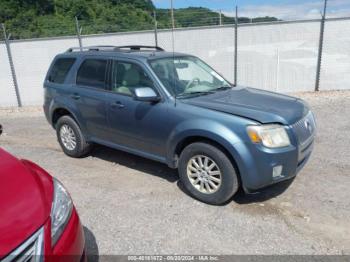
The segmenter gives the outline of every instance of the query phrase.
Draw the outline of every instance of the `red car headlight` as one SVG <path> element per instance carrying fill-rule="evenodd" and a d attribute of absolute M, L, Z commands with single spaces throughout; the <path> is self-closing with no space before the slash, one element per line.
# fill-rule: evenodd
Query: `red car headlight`
<path fill-rule="evenodd" d="M 72 200 L 69 194 L 62 184 L 57 180 L 53 178 L 54 186 L 54 194 L 52 207 L 51 212 L 51 229 L 52 245 L 56 245 L 55 244 L 61 235 L 65 228 L 67 223 L 68 222 L 72 212 L 73 206 Z"/>
<path fill-rule="evenodd" d="M 53 199 L 51 210 L 51 231 L 52 245 L 55 245 L 64 230 L 67 223 L 71 215 L 73 207 L 72 199 L 67 191 L 64 187 L 57 179 L 53 178 L 53 184 L 54 188 Z M 39 175 L 43 173 L 47 174 L 45 170 L 30 161 L 26 160 L 22 160 L 20 161 L 28 167 L 31 171 Z"/>

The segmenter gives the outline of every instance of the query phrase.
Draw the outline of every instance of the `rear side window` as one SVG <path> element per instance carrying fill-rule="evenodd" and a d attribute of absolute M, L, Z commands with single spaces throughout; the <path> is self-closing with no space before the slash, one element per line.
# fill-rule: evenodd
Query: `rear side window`
<path fill-rule="evenodd" d="M 60 58 L 56 60 L 50 72 L 48 77 L 48 81 L 51 82 L 60 84 L 64 83 L 64 82 L 69 71 L 74 63 L 76 59 L 74 58 Z"/>
<path fill-rule="evenodd" d="M 103 89 L 105 86 L 105 80 L 107 65 L 107 60 L 97 59 L 88 59 L 83 62 L 78 71 L 77 75 L 77 79 L 76 81 L 77 85 L 87 86 L 92 87 Z"/>

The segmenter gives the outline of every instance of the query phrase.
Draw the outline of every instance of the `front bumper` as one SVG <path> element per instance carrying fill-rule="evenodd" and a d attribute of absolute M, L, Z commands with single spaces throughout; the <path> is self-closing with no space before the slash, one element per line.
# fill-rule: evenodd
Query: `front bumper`
<path fill-rule="evenodd" d="M 254 192 L 260 189 L 276 183 L 290 179 L 296 176 L 301 169 L 302 169 L 309 159 L 313 149 L 314 143 L 314 139 L 310 139 L 308 143 L 302 146 L 291 145 L 285 148 L 273 149 L 266 148 L 260 145 L 256 145 L 251 143 L 243 143 L 239 145 L 240 149 L 238 151 L 244 152 L 241 158 L 239 165 L 238 164 L 241 176 L 244 191 L 248 193 Z M 280 176 L 276 177 L 273 176 L 273 168 L 277 166 L 282 166 L 282 171 Z"/>
<path fill-rule="evenodd" d="M 46 249 L 45 261 L 49 261 L 58 262 L 62 261 L 75 262 L 86 261 L 85 250 L 85 241 L 83 228 L 75 208 L 73 208 L 71 216 L 69 222 L 68 222 L 64 231 L 60 237 L 56 244 L 53 248 L 50 247 L 51 245 Z"/>

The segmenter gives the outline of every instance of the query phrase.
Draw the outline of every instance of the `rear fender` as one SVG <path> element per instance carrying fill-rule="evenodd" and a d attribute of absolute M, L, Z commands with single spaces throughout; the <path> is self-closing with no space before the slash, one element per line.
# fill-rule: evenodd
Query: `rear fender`
<path fill-rule="evenodd" d="M 79 111 L 74 102 L 72 102 L 67 99 L 63 97 L 58 96 L 53 99 L 52 100 L 49 107 L 49 113 L 50 111 L 49 117 L 51 125 L 55 128 L 54 124 L 53 123 L 53 116 L 55 111 L 59 109 L 63 109 L 68 111 L 76 121 L 83 133 L 86 133 L 86 123 L 81 116 L 80 112 Z"/>

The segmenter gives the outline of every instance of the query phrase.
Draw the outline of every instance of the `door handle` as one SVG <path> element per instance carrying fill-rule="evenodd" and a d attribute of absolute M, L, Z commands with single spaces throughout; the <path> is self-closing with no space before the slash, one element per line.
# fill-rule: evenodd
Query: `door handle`
<path fill-rule="evenodd" d="M 111 106 L 112 108 L 116 108 L 121 109 L 125 107 L 126 106 L 119 101 L 112 103 Z"/>
<path fill-rule="evenodd" d="M 72 97 L 75 101 L 76 100 L 80 99 L 80 95 L 76 93 L 75 92 L 72 96 L 71 94 L 71 99 Z"/>

